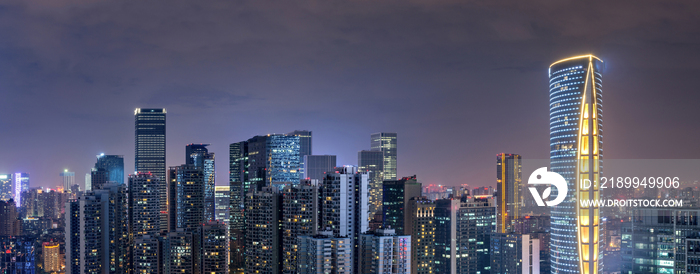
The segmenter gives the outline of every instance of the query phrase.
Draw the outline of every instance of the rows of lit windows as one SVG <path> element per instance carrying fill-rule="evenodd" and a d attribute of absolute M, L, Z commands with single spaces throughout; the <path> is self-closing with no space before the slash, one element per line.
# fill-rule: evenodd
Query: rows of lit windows
<path fill-rule="evenodd" d="M 550 93 L 552 90 L 552 85 L 556 85 L 555 84 L 567 81 L 575 80 L 579 79 L 583 79 L 583 76 L 579 76 L 577 77 L 571 77 L 564 79 L 559 80 L 550 82 Z"/>

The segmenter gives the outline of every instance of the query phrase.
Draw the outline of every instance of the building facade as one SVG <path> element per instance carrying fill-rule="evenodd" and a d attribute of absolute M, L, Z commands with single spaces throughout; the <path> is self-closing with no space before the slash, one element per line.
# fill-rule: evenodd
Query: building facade
<path fill-rule="evenodd" d="M 502 153 L 497 155 L 497 189 L 498 193 L 497 202 L 497 232 L 502 233 L 507 233 L 512 232 L 512 227 L 515 220 L 519 219 L 522 200 L 522 196 L 520 191 L 522 187 L 521 156 L 516 154 L 510 154 Z"/>
<path fill-rule="evenodd" d="M 109 155 L 101 154 L 97 156 L 97 160 L 91 171 L 91 189 L 95 190 L 100 189 L 104 185 L 116 183 L 117 184 L 124 184 L 124 163 L 122 155 Z M 69 192 L 70 188 L 67 189 L 63 191 Z"/>
<path fill-rule="evenodd" d="M 397 133 L 389 133 L 381 132 L 371 134 L 371 151 L 381 151 L 383 154 L 383 170 L 384 180 L 397 180 Z"/>
<path fill-rule="evenodd" d="M 300 262 L 298 261 L 299 251 L 299 236 L 307 236 L 316 235 L 318 231 L 319 221 L 319 195 L 318 180 L 304 180 L 298 185 L 286 187 L 283 191 L 283 197 L 282 208 L 283 214 L 282 223 L 283 273 L 287 273 L 292 274 L 297 273 L 297 269 Z"/>
<path fill-rule="evenodd" d="M 61 178 L 63 183 L 64 190 L 70 190 L 71 188 L 75 183 L 75 173 L 73 172 L 68 172 L 67 168 L 64 172 L 60 173 Z"/>
<path fill-rule="evenodd" d="M 245 257 L 245 273 L 277 274 L 281 272 L 282 266 L 282 234 L 280 230 L 282 218 L 282 197 L 276 188 L 267 187 L 260 191 L 249 192 L 246 197 L 245 202 L 246 206 L 245 215 L 246 222 L 249 229 L 246 230 Z"/>
<path fill-rule="evenodd" d="M 552 221 L 551 256 L 552 273 L 579 273 L 586 274 L 599 272 L 599 245 L 596 241 L 600 232 L 600 209 L 596 207 L 583 208 L 575 201 L 599 198 L 600 194 L 596 184 L 592 187 L 583 188 L 577 181 L 584 180 L 598 181 L 603 171 L 602 160 L 603 160 L 602 77 L 603 61 L 592 55 L 583 55 L 560 60 L 549 66 L 550 146 L 550 161 L 551 171 L 558 173 L 566 179 L 569 190 L 565 200 L 560 204 L 551 208 Z M 558 196 L 558 190 L 552 190 L 552 197 Z"/>
<path fill-rule="evenodd" d="M 167 111 L 163 108 L 136 108 L 135 113 L 135 172 L 149 172 L 160 178 L 161 185 L 159 188 L 160 197 L 159 202 L 161 213 L 161 230 L 166 231 L 168 220 L 168 210 L 167 181 L 166 174 L 167 170 L 166 165 L 166 117 Z"/>
<path fill-rule="evenodd" d="M 408 222 L 412 213 L 407 210 L 406 211 L 410 198 L 421 197 L 422 193 L 422 185 L 417 181 L 416 176 L 406 177 L 399 180 L 385 180 L 383 184 L 383 227 L 394 229 L 397 235 L 405 235 L 405 227 L 411 225 Z"/>
<path fill-rule="evenodd" d="M 302 159 L 304 168 L 303 178 L 308 179 L 313 179 L 317 180 L 322 181 L 324 176 L 326 172 L 333 172 L 337 164 L 335 155 L 304 155 Z"/>
<path fill-rule="evenodd" d="M 130 238 L 133 240 L 145 235 L 150 235 L 154 237 L 161 231 L 160 220 L 160 206 L 158 202 L 160 197 L 159 188 L 161 184 L 160 178 L 151 173 L 139 173 L 128 176 L 129 203 L 128 207 L 129 213 Z"/>
<path fill-rule="evenodd" d="M 228 244 L 227 227 L 223 222 L 211 221 L 201 226 L 201 241 L 199 241 L 201 244 L 201 273 L 210 274 L 229 274 L 228 261 Z"/>
<path fill-rule="evenodd" d="M 333 237 L 331 232 L 322 233 L 314 236 L 299 236 L 299 253 L 297 273 L 302 274 L 348 273 L 352 273 L 352 248 L 350 238 L 339 238 Z"/>
<path fill-rule="evenodd" d="M 394 273 L 407 274 L 411 273 L 411 237 L 406 235 L 402 236 L 397 235 L 393 229 L 380 229 L 371 234 L 361 234 L 359 242 L 360 248 L 360 264 L 358 273 L 396 274 Z"/>
<path fill-rule="evenodd" d="M 358 171 L 368 173 L 370 186 L 369 195 L 370 206 L 369 207 L 371 217 L 378 213 L 382 215 L 382 202 L 383 204 L 382 196 L 384 176 L 384 153 L 380 151 L 361 150 L 363 151 L 358 152 Z"/>
<path fill-rule="evenodd" d="M 409 200 L 406 207 L 407 216 L 405 230 L 405 234 L 411 236 L 411 273 L 416 274 L 430 274 L 434 273 L 435 238 L 435 218 L 434 214 L 435 206 L 435 201 L 420 197 L 414 197 Z"/>
<path fill-rule="evenodd" d="M 490 273 L 495 274 L 508 274 L 512 273 L 527 274 L 537 274 L 542 273 L 540 267 L 540 240 L 535 238 L 528 234 L 506 233 L 492 233 L 490 237 L 490 254 L 491 266 Z"/>

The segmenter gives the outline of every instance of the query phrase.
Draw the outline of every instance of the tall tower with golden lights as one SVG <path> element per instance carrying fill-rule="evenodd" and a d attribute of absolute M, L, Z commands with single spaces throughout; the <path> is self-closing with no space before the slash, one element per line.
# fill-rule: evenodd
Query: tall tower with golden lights
<path fill-rule="evenodd" d="M 602 70 L 604 66 L 602 60 L 592 55 L 582 55 L 557 61 L 549 67 L 550 124 L 550 161 L 551 171 L 556 172 L 563 176 L 567 181 L 569 191 L 564 202 L 551 208 L 551 261 L 552 273 L 567 273 L 596 274 L 601 272 L 599 244 L 600 226 L 600 207 L 584 206 L 577 201 L 601 198 L 598 183 L 603 170 L 602 162 L 603 154 Z M 579 184 L 585 180 L 591 180 L 592 184 Z M 553 198 L 557 195 L 558 190 L 553 189 Z"/>

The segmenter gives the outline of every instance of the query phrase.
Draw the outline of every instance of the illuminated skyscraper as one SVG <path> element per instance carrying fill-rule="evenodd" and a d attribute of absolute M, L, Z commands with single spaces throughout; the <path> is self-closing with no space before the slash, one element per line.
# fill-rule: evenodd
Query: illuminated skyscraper
<path fill-rule="evenodd" d="M 384 153 L 381 151 L 373 151 L 363 150 L 358 153 L 358 171 L 368 173 L 369 177 L 369 216 L 372 217 L 376 214 L 382 215 L 382 198 L 384 174 Z"/>
<path fill-rule="evenodd" d="M 215 199 L 215 180 L 216 176 L 215 171 L 215 153 L 209 153 L 207 148 L 208 144 L 190 144 L 186 146 L 186 164 L 194 166 L 203 169 L 204 175 L 204 215 L 205 221 L 211 221 L 215 220 L 215 210 L 216 206 Z"/>
<path fill-rule="evenodd" d="M 65 190 L 69 191 L 71 188 L 75 183 L 75 173 L 73 172 L 68 172 L 67 168 L 64 172 L 60 173 L 60 175 L 62 179 L 64 190 Z"/>
<path fill-rule="evenodd" d="M 422 187 L 415 175 L 411 177 L 405 177 L 399 180 L 390 180 L 384 181 L 383 188 L 383 227 L 394 229 L 397 235 L 405 235 L 405 227 L 412 225 L 410 222 L 412 213 L 407 210 L 410 199 L 422 196 Z"/>
<path fill-rule="evenodd" d="M 44 242 L 42 246 L 43 268 L 45 273 L 56 273 L 61 271 L 61 264 L 59 258 L 60 253 L 59 252 L 59 243 L 48 242 Z"/>
<path fill-rule="evenodd" d="M 397 180 L 397 133 L 386 133 L 382 132 L 380 133 L 375 133 L 371 135 L 371 150 L 376 151 L 383 151 L 383 170 L 384 180 Z"/>
<path fill-rule="evenodd" d="M 21 206 L 21 193 L 28 190 L 29 188 L 29 174 L 27 173 L 14 173 L 12 179 L 14 182 L 14 200 L 17 206 Z"/>
<path fill-rule="evenodd" d="M 150 235 L 155 237 L 160 231 L 160 215 L 159 204 L 154 202 L 158 200 L 159 196 L 158 188 L 161 179 L 150 173 L 129 174 L 128 180 L 129 202 L 129 214 L 130 238 L 132 241 L 144 235 Z"/>
<path fill-rule="evenodd" d="M 12 174 L 0 174 L 0 200 L 2 201 L 6 201 L 14 198 L 13 189 L 13 185 Z"/>
<path fill-rule="evenodd" d="M 551 244 L 551 261 L 552 273 L 580 273 L 585 274 L 600 273 L 598 262 L 600 258 L 598 251 L 600 209 L 598 207 L 582 208 L 575 200 L 600 199 L 600 193 L 596 184 L 585 189 L 575 182 L 586 179 L 597 182 L 602 172 L 603 147 L 602 132 L 602 77 L 603 61 L 592 55 L 582 55 L 561 60 L 552 64 L 549 69 L 550 121 L 550 159 L 551 171 L 559 173 L 567 180 L 568 192 L 565 201 L 551 209 L 551 227 L 552 231 Z M 554 188 L 551 196 L 555 198 L 559 191 Z"/>
<path fill-rule="evenodd" d="M 506 233 L 511 232 L 512 222 L 519 218 L 522 196 L 520 192 L 522 180 L 521 177 L 521 156 L 516 154 L 508 154 L 502 153 L 497 155 L 497 189 L 498 193 L 497 202 L 497 232 L 502 233 Z"/>
<path fill-rule="evenodd" d="M 160 197 L 159 203 L 161 214 L 161 230 L 167 230 L 168 213 L 167 198 L 166 163 L 166 109 L 162 108 L 154 109 L 137 108 L 134 113 L 135 115 L 135 172 L 149 172 L 159 177 L 161 184 L 159 188 Z"/>

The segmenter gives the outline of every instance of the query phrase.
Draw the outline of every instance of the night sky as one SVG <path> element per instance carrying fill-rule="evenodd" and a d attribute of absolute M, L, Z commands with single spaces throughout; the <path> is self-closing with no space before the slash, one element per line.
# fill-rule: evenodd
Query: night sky
<path fill-rule="evenodd" d="M 418 175 L 420 182 L 444 184 L 495 185 L 496 153 L 519 153 L 525 158 L 549 158 L 548 66 L 558 59 L 592 52 L 606 62 L 603 78 L 606 159 L 700 159 L 700 1 L 283 1 L 130 1 L 0 0 L 0 173 L 29 172 L 33 186 L 53 187 L 60 184 L 59 173 L 66 168 L 76 172 L 76 182 L 82 184 L 98 153 L 124 155 L 126 172 L 134 172 L 134 108 L 167 107 L 167 166 L 184 164 L 184 146 L 189 143 L 211 143 L 210 151 L 217 154 L 217 185 L 228 185 L 228 144 L 258 135 L 304 129 L 313 131 L 313 154 L 337 154 L 339 164 L 357 164 L 357 151 L 369 148 L 371 132 L 398 132 L 398 176 Z"/>

